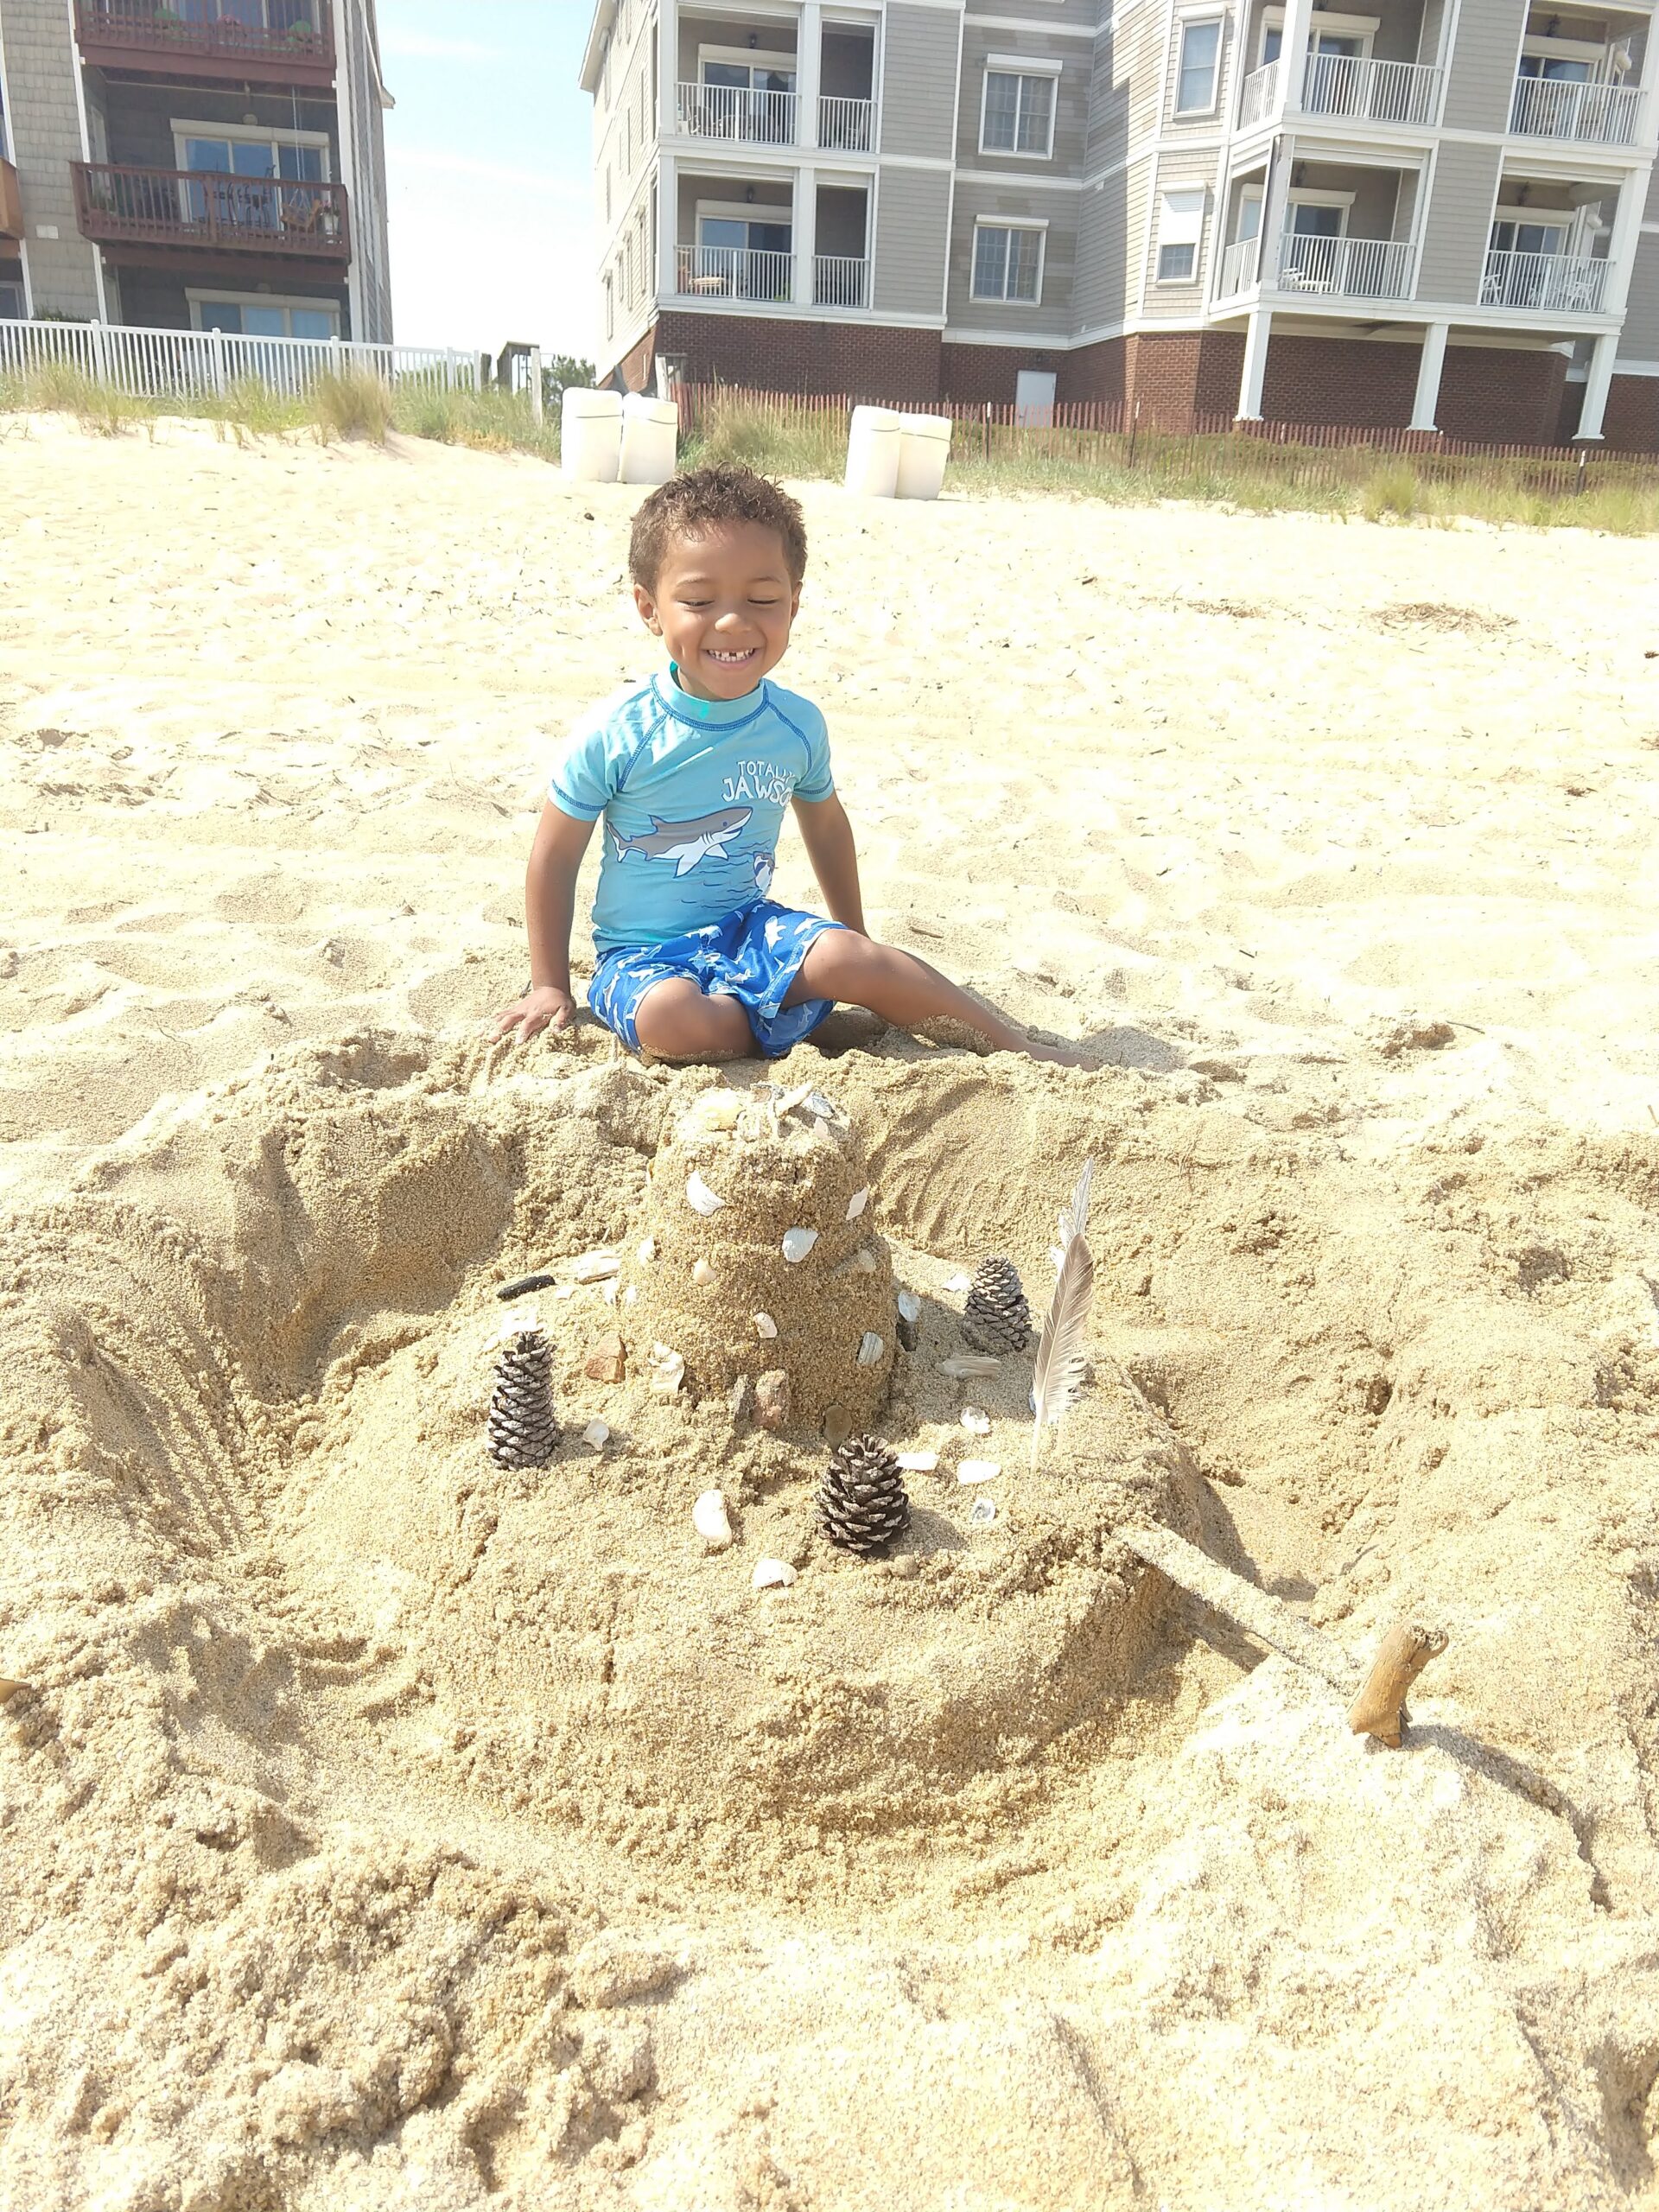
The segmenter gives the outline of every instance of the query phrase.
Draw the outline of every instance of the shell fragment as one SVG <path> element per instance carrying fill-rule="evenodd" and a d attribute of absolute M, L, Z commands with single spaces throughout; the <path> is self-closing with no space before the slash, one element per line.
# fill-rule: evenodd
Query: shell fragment
<path fill-rule="evenodd" d="M 862 1337 L 857 1355 L 856 1363 L 862 1368 L 878 1364 L 885 1350 L 884 1339 L 875 1332 L 865 1332 Z"/>
<path fill-rule="evenodd" d="M 788 1561 L 770 1558 L 763 1558 L 756 1562 L 752 1577 L 752 1586 L 757 1591 L 771 1588 L 787 1588 L 797 1580 L 797 1571 Z"/>
<path fill-rule="evenodd" d="M 899 1313 L 906 1322 L 913 1324 L 919 1319 L 921 1312 L 921 1300 L 916 1293 L 907 1288 L 900 1287 L 897 1294 L 897 1306 Z"/>
<path fill-rule="evenodd" d="M 791 1264 L 798 1264 L 807 1257 L 818 1240 L 818 1231 L 813 1228 L 798 1227 L 786 1230 L 782 1240 L 782 1250 L 785 1259 Z"/>
<path fill-rule="evenodd" d="M 961 1379 L 993 1376 L 998 1372 L 999 1363 L 996 1357 L 987 1355 L 964 1355 L 945 1358 L 939 1363 L 939 1372 L 950 1379 Z"/>
<path fill-rule="evenodd" d="M 716 1279 L 715 1269 L 706 1258 L 701 1257 L 692 1265 L 692 1280 L 697 1286 L 706 1287 L 713 1285 Z"/>
<path fill-rule="evenodd" d="M 960 1272 L 948 1279 L 944 1287 L 948 1294 L 964 1294 L 972 1287 L 972 1279 L 969 1274 Z"/>
<path fill-rule="evenodd" d="M 753 1322 L 758 1338 L 766 1340 L 776 1339 L 779 1332 L 776 1322 L 769 1313 L 763 1312 L 754 1313 Z"/>
<path fill-rule="evenodd" d="M 722 1492 L 713 1489 L 699 1496 L 691 1510 L 694 1528 L 710 1551 L 723 1551 L 733 1542 L 733 1532 Z"/>
<path fill-rule="evenodd" d="M 711 1188 L 695 1169 L 688 1178 L 686 1186 L 686 1200 L 699 1215 L 706 1217 L 712 1215 L 724 1205 L 725 1200 Z"/>
<path fill-rule="evenodd" d="M 650 1388 L 654 1394 L 672 1397 L 679 1391 L 684 1378 L 685 1363 L 683 1356 L 665 1344 L 658 1343 L 652 1345 L 649 1363 Z"/>
<path fill-rule="evenodd" d="M 806 1102 L 810 1111 L 816 1116 L 830 1121 L 838 1120 L 840 1116 L 839 1110 L 827 1096 L 820 1091 L 814 1090 L 810 1094 Z"/>
<path fill-rule="evenodd" d="M 932 1451 L 920 1451 L 897 1455 L 897 1463 L 901 1471 L 930 1473 L 937 1471 L 938 1465 L 938 1453 Z"/>
<path fill-rule="evenodd" d="M 704 1093 L 692 1103 L 683 1118 L 683 1128 L 691 1134 L 725 1132 L 734 1128 L 745 1103 L 742 1095 L 729 1089 L 718 1088 Z"/>
<path fill-rule="evenodd" d="M 845 1217 L 849 1223 L 861 1217 L 871 1195 L 869 1186 L 866 1185 L 853 1194 L 848 1203 Z"/>
<path fill-rule="evenodd" d="M 579 1283 L 601 1281 L 618 1274 L 620 1263 L 618 1255 L 613 1253 L 596 1251 L 580 1255 L 573 1263 L 572 1271 L 575 1281 Z"/>
<path fill-rule="evenodd" d="M 986 1435 L 990 1433 L 991 1422 L 989 1415 L 982 1409 L 970 1406 L 963 1408 L 961 1417 L 961 1424 L 963 1429 L 975 1435 Z"/>
<path fill-rule="evenodd" d="M 601 1420 L 596 1419 L 588 1424 L 582 1432 L 582 1440 L 596 1451 L 602 1452 L 612 1433 L 608 1425 Z"/>
<path fill-rule="evenodd" d="M 648 1236 L 643 1240 L 639 1248 L 638 1256 L 641 1263 L 648 1264 L 656 1259 L 658 1248 L 654 1236 Z"/>
<path fill-rule="evenodd" d="M 965 1459 L 959 1463 L 957 1471 L 957 1482 L 963 1484 L 978 1484 L 995 1479 L 1001 1472 L 1001 1463 L 975 1459 Z"/>
<path fill-rule="evenodd" d="M 980 1497 L 974 1501 L 969 1514 L 969 1524 L 981 1527 L 992 1525 L 997 1518 L 997 1509 L 995 1502 L 988 1497 Z"/>

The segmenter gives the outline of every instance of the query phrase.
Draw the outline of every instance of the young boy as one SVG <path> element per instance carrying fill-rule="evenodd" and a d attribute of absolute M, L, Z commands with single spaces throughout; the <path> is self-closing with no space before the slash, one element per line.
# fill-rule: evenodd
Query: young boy
<path fill-rule="evenodd" d="M 786 651 L 805 569 L 805 534 L 798 503 L 749 469 L 715 465 L 677 476 L 647 497 L 633 521 L 630 560 L 636 607 L 671 657 L 667 671 L 610 700 L 583 721 L 554 773 L 531 855 L 525 889 L 531 985 L 498 1016 L 493 1034 L 529 1038 L 575 1019 L 568 957 L 577 874 L 595 822 L 604 817 L 604 848 L 593 918 L 597 959 L 588 995 L 589 1008 L 631 1048 L 685 1061 L 784 1054 L 818 1027 L 837 1001 L 862 1007 L 902 1027 L 949 1016 L 1001 1048 L 1060 1059 L 919 960 L 865 935 L 854 835 L 832 784 L 824 717 L 809 701 L 767 680 Z M 791 806 L 831 919 L 785 908 L 767 899 L 785 806 Z"/>

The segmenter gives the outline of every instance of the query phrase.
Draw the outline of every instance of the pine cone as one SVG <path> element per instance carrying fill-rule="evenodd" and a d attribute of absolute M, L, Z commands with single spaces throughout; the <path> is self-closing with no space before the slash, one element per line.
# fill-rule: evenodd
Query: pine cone
<path fill-rule="evenodd" d="M 554 1410 L 551 1379 L 551 1349 L 539 1327 L 521 1330 L 499 1357 L 487 1421 L 488 1450 L 498 1465 L 505 1467 L 542 1467 L 549 1462 L 563 1434 Z"/>
<path fill-rule="evenodd" d="M 849 1439 L 836 1453 L 821 1482 L 818 1495 L 818 1519 L 824 1534 L 839 1547 L 864 1554 L 883 1548 L 910 1523 L 911 1507 L 896 1457 L 875 1438 L 863 1434 Z"/>
<path fill-rule="evenodd" d="M 1006 1258 L 994 1257 L 984 1260 L 976 1271 L 964 1306 L 963 1330 L 969 1340 L 986 1351 L 998 1354 L 1022 1350 L 1031 1337 L 1031 1314 L 1015 1267 Z"/>

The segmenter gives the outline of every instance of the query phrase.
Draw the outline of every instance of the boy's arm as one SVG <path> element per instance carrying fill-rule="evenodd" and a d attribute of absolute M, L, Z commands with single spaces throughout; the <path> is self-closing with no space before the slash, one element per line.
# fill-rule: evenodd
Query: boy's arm
<path fill-rule="evenodd" d="M 576 1011 L 570 988 L 569 958 L 577 874 L 594 824 L 567 814 L 550 802 L 545 804 L 537 826 L 526 874 L 525 906 L 531 978 L 530 989 L 497 1015 L 493 1033 L 497 1039 L 517 1028 L 522 1042 L 550 1025 L 556 1032 L 569 1027 Z"/>
<path fill-rule="evenodd" d="M 855 848 L 850 823 L 837 796 L 833 791 L 823 800 L 809 801 L 797 796 L 791 802 L 816 876 L 831 918 L 861 935 L 866 935 Z"/>

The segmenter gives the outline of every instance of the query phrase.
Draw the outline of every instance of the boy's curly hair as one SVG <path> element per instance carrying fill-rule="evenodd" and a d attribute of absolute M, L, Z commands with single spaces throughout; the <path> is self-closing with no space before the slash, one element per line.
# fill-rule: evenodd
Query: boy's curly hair
<path fill-rule="evenodd" d="M 806 566 L 806 537 L 800 505 L 774 482 L 747 467 L 716 462 L 676 475 L 652 493 L 635 514 L 630 544 L 630 570 L 636 585 L 652 592 L 671 546 L 681 539 L 700 537 L 722 524 L 750 523 L 776 532 L 783 543 L 789 575 L 798 586 Z"/>

